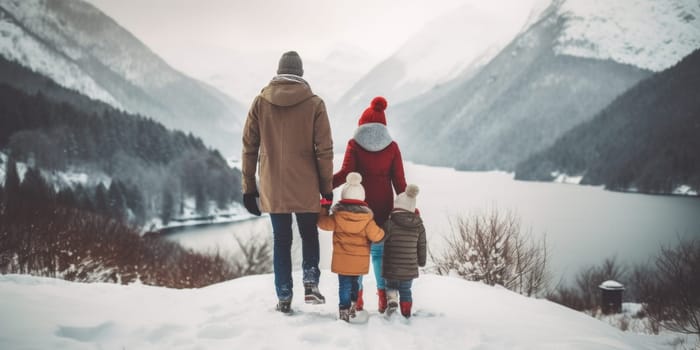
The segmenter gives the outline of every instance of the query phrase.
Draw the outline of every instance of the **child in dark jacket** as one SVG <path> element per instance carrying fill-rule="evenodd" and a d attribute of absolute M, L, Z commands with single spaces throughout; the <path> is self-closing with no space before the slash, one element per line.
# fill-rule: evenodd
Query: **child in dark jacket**
<path fill-rule="evenodd" d="M 412 300 L 411 288 L 413 279 L 419 276 L 419 266 L 424 267 L 426 263 L 426 232 L 421 218 L 416 212 L 416 199 L 419 189 L 416 185 L 408 185 L 405 192 L 398 195 L 394 203 L 394 208 L 384 226 L 385 235 L 384 252 L 382 267 L 382 275 L 386 282 L 387 305 L 387 312 L 390 316 L 400 306 L 401 314 L 407 318 L 411 316 Z"/>
<path fill-rule="evenodd" d="M 323 208 L 318 221 L 318 227 L 324 230 L 333 232 L 333 252 L 331 266 L 332 272 L 337 273 L 339 278 L 339 319 L 348 321 L 355 316 L 356 307 L 359 289 L 359 277 L 369 272 L 370 242 L 380 242 L 384 237 L 384 231 L 373 221 L 373 213 L 366 203 L 364 189 L 361 184 L 362 178 L 360 174 L 353 172 L 347 175 L 347 181 L 342 190 L 340 202 L 333 207 L 333 214 L 329 215 L 328 209 Z"/>

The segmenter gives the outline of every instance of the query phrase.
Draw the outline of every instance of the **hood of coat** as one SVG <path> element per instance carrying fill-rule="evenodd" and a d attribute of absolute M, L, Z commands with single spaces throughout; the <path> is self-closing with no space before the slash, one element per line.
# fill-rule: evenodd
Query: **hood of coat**
<path fill-rule="evenodd" d="M 381 151 L 391 144 L 393 140 L 390 135 L 386 126 L 380 123 L 367 123 L 358 127 L 355 132 L 353 138 L 362 148 L 368 151 L 373 152 Z"/>
<path fill-rule="evenodd" d="M 261 92 L 260 96 L 267 101 L 276 106 L 287 107 L 296 105 L 314 96 L 308 83 L 300 77 L 288 74 L 283 74 L 274 77 L 270 83 Z"/>
<path fill-rule="evenodd" d="M 334 206 L 335 223 L 340 227 L 343 232 L 350 233 L 358 233 L 362 231 L 373 218 L 373 212 L 367 207 L 356 205 L 348 205 L 338 204 Z"/>
<path fill-rule="evenodd" d="M 413 213 L 408 211 L 402 210 L 395 210 L 390 214 L 390 218 L 391 222 L 399 226 L 410 228 L 414 228 L 419 226 L 423 223 L 421 217 Z"/>

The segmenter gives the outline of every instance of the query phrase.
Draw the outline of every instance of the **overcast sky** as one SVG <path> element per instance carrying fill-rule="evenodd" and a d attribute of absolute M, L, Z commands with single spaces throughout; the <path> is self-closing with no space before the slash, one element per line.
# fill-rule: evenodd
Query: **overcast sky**
<path fill-rule="evenodd" d="M 465 4 L 493 11 L 525 11 L 520 0 L 287 0 L 88 0 L 132 33 L 174 67 L 194 77 L 205 80 L 234 96 L 253 95 L 259 90 L 259 84 L 241 87 L 251 91 L 243 93 L 237 90 L 242 81 L 222 81 L 221 74 L 234 74 L 240 80 L 247 69 L 265 77 L 273 72 L 280 53 L 290 50 L 297 50 L 305 61 L 310 60 L 323 61 L 327 55 L 338 48 L 349 49 L 368 59 L 352 61 L 355 68 L 366 71 L 393 53 L 429 21 Z M 453 38 L 445 38 L 447 44 Z M 263 68 L 265 73 L 255 72 Z M 255 67 L 262 63 L 264 68 Z"/>
<path fill-rule="evenodd" d="M 338 45 L 358 47 L 377 59 L 386 57 L 394 51 L 427 21 L 470 0 L 442 0 L 438 1 L 416 0 L 391 1 L 387 0 L 364 0 L 342 1 L 316 0 L 252 0 L 246 1 L 226 0 L 88 0 L 129 30 L 157 52 L 175 64 L 181 54 L 196 48 L 222 48 L 245 51 L 266 50 L 284 51 L 294 49 L 311 58 L 321 59 Z"/>

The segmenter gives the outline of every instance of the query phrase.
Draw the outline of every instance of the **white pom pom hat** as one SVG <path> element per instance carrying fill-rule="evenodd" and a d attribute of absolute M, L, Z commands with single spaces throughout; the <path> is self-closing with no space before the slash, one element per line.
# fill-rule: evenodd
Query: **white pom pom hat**
<path fill-rule="evenodd" d="M 415 212 L 416 206 L 416 197 L 419 192 L 418 186 L 414 184 L 411 184 L 406 187 L 406 191 L 398 195 L 394 202 L 394 209 L 403 209 L 411 212 Z"/>
<path fill-rule="evenodd" d="M 365 201 L 365 190 L 361 184 L 362 180 L 362 176 L 356 172 L 352 172 L 347 175 L 345 184 L 342 189 L 341 194 L 341 199 L 350 200 Z"/>

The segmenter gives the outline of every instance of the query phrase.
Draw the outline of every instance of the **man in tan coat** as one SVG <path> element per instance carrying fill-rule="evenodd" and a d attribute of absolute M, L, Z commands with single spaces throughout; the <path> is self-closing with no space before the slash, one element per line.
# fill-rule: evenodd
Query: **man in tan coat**
<path fill-rule="evenodd" d="M 318 267 L 320 253 L 319 248 L 317 222 L 320 209 L 320 196 L 327 200 L 332 200 L 333 158 L 333 147 L 329 121 L 324 101 L 312 92 L 309 85 L 303 78 L 302 62 L 297 52 L 291 51 L 282 55 L 276 75 L 254 100 L 247 117 L 243 132 L 242 164 L 244 205 L 251 214 L 260 215 L 261 211 L 270 213 L 274 236 L 273 261 L 276 291 L 278 299 L 277 310 L 286 313 L 291 312 L 292 287 L 291 247 L 292 241 L 292 214 L 294 212 L 302 240 L 302 265 L 305 290 L 305 302 L 315 304 L 325 303 L 325 299 L 318 290 L 320 271 Z M 256 167 L 260 183 L 256 184 Z M 258 209 L 257 196 L 261 204 Z"/>

